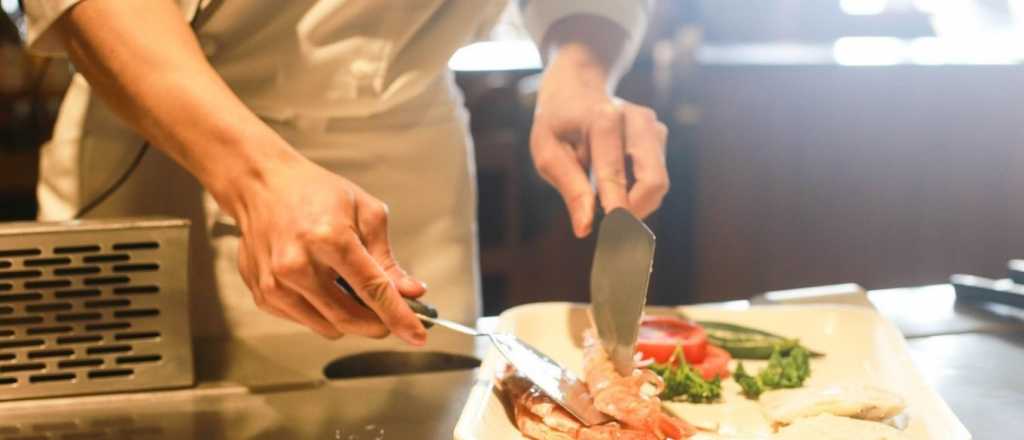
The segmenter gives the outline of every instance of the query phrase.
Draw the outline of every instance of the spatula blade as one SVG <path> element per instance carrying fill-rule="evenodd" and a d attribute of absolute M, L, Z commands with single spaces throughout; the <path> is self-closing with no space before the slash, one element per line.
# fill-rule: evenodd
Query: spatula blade
<path fill-rule="evenodd" d="M 630 375 L 634 366 L 633 355 L 641 318 L 646 301 L 648 287 L 653 260 L 655 241 L 654 235 L 644 224 L 625 209 L 617 208 L 609 213 L 600 225 L 590 281 L 591 305 L 591 316 L 603 346 L 619 374 Z"/>
<path fill-rule="evenodd" d="M 609 422 L 611 418 L 597 410 L 585 384 L 571 372 L 562 368 L 559 364 L 528 344 L 513 336 L 505 334 L 490 334 L 489 337 L 496 348 L 517 371 L 536 385 L 539 389 L 587 426 Z"/>

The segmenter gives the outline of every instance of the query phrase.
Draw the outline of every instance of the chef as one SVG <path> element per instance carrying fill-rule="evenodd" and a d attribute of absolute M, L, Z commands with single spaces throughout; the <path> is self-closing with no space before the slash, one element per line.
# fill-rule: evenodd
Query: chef
<path fill-rule="evenodd" d="M 424 344 L 427 333 L 401 299 L 433 292 L 428 299 L 449 318 L 470 323 L 480 311 L 475 214 L 474 162 L 466 112 L 446 62 L 456 49 L 488 31 L 506 5 L 500 0 L 306 0 L 284 1 L 191 0 L 27 0 L 28 44 L 37 52 L 68 55 L 77 70 L 60 110 L 53 137 L 42 149 L 38 195 L 41 220 L 161 214 L 191 217 L 193 224 L 191 283 L 193 330 L 201 336 L 226 332 L 241 336 L 286 331 L 298 323 L 327 338 L 355 335 L 377 338 L 392 334 L 413 345 Z M 562 194 L 577 237 L 589 235 L 596 209 L 625 207 L 643 218 L 657 208 L 668 187 L 664 156 L 666 130 L 650 109 L 616 99 L 611 92 L 640 44 L 650 6 L 643 0 L 537 0 L 520 2 L 524 19 L 546 61 L 529 145 L 538 172 Z M 368 308 L 336 289 L 335 273 L 345 278 Z M 629 154 L 636 183 L 627 186 L 625 156 Z"/>

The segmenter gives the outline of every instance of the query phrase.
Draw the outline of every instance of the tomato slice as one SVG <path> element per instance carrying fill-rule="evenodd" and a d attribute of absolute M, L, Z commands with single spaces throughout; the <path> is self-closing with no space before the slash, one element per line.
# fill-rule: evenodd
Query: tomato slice
<path fill-rule="evenodd" d="M 698 364 L 704 361 L 707 354 L 708 340 L 704 329 L 698 325 L 676 317 L 668 316 L 646 316 L 641 321 L 636 348 L 642 355 L 644 359 L 654 359 L 655 362 L 662 363 L 668 362 L 678 346 L 682 347 L 687 362 L 691 364 Z"/>
<path fill-rule="evenodd" d="M 699 363 L 691 363 L 691 366 L 699 372 L 705 380 L 710 380 L 717 376 L 723 378 L 729 377 L 730 373 L 728 365 L 732 358 L 728 351 L 713 345 L 708 344 L 705 359 Z"/>

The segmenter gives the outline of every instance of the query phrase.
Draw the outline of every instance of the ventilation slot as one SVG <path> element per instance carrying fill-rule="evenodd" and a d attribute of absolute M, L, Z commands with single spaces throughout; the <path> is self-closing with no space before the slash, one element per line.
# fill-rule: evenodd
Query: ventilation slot
<path fill-rule="evenodd" d="M 92 379 L 112 378 L 119 377 L 129 376 L 133 374 L 133 369 L 113 369 L 109 370 L 97 370 L 88 372 L 88 377 Z"/>
<path fill-rule="evenodd" d="M 22 340 L 0 341 L 0 349 L 6 349 L 26 347 L 31 347 L 43 345 L 44 343 L 43 339 L 24 339 Z"/>
<path fill-rule="evenodd" d="M 16 364 L 0 366 L 0 373 L 20 372 L 27 371 L 36 371 L 45 369 L 45 363 L 25 363 L 23 364 Z"/>
<path fill-rule="evenodd" d="M 44 281 L 28 281 L 24 284 L 26 288 L 33 288 L 31 289 L 40 288 L 54 288 L 69 287 L 72 283 L 68 280 L 46 280 Z"/>
<path fill-rule="evenodd" d="M 14 353 L 0 353 L 0 361 L 8 361 L 12 360 L 16 357 Z"/>
<path fill-rule="evenodd" d="M 30 328 L 25 332 L 29 335 L 56 334 L 61 333 L 66 333 L 72 331 L 73 328 L 70 326 L 56 326 L 54 327 L 36 327 Z"/>
<path fill-rule="evenodd" d="M 95 274 L 101 271 L 99 267 L 93 266 L 84 266 L 86 267 L 60 268 L 54 270 L 54 275 L 59 276 L 76 275 L 80 275 Z"/>
<path fill-rule="evenodd" d="M 128 254 L 108 254 L 104 255 L 92 255 L 83 257 L 83 261 L 86 263 L 98 263 L 117 262 L 128 261 L 130 258 Z"/>
<path fill-rule="evenodd" d="M 63 314 L 57 315 L 56 320 L 59 322 L 69 322 L 88 321 L 101 319 L 102 315 L 99 313 L 74 313 L 70 314 Z"/>
<path fill-rule="evenodd" d="M 107 433 L 98 431 L 80 431 L 82 432 L 69 433 L 65 434 L 60 437 L 60 440 L 106 440 L 113 439 Z"/>
<path fill-rule="evenodd" d="M 131 301 L 126 299 L 113 299 L 109 300 L 102 300 L 88 301 L 84 304 L 86 308 L 104 308 L 117 307 L 130 306 Z"/>
<path fill-rule="evenodd" d="M 22 270 L 20 271 L 12 271 L 0 272 L 0 279 L 33 278 L 38 277 L 42 275 L 42 272 L 38 270 Z"/>
<path fill-rule="evenodd" d="M 88 331 L 117 330 L 126 329 L 131 327 L 131 323 L 127 322 L 111 322 L 109 323 L 104 323 L 88 324 L 85 326 L 85 330 Z"/>
<path fill-rule="evenodd" d="M 0 291 L 7 291 L 12 289 L 13 288 L 13 284 L 5 283 L 0 283 Z"/>
<path fill-rule="evenodd" d="M 0 257 L 15 257 L 34 256 L 39 255 L 42 253 L 40 249 L 9 249 L 5 250 L 0 250 Z"/>
<path fill-rule="evenodd" d="M 33 351 L 28 353 L 28 358 L 31 359 L 52 358 L 55 357 L 65 357 L 73 355 L 75 351 L 68 349 L 61 350 L 45 350 Z"/>
<path fill-rule="evenodd" d="M 15 334 L 14 330 L 8 329 L 0 329 L 0 337 L 10 337 L 14 335 Z"/>
<path fill-rule="evenodd" d="M 109 276 L 105 277 L 86 278 L 83 284 L 92 286 L 95 285 L 100 285 L 121 284 L 129 282 L 131 280 L 125 276 Z"/>
<path fill-rule="evenodd" d="M 117 358 L 116 361 L 117 364 L 130 364 L 151 363 L 158 362 L 163 358 L 157 354 L 152 355 L 123 356 Z"/>
<path fill-rule="evenodd" d="M 87 348 L 87 354 L 91 355 L 98 354 L 118 353 L 127 352 L 131 351 L 132 347 L 129 345 L 112 345 L 108 346 L 104 346 L 92 347 Z"/>
<path fill-rule="evenodd" d="M 62 373 L 60 374 L 52 374 L 36 375 L 30 376 L 29 381 L 32 383 L 50 382 L 61 381 L 72 381 L 75 377 L 75 373 Z"/>
<path fill-rule="evenodd" d="M 119 295 L 138 295 L 155 294 L 159 292 L 159 286 L 146 285 L 148 286 L 137 286 L 117 287 L 113 289 L 114 294 Z"/>
<path fill-rule="evenodd" d="M 0 269 L 4 269 L 8 268 L 12 266 L 12 263 L 4 260 L 5 261 L 0 261 Z"/>
<path fill-rule="evenodd" d="M 7 306 L 0 306 L 0 315 L 3 315 L 13 313 L 14 309 L 13 307 Z"/>
<path fill-rule="evenodd" d="M 114 317 L 118 318 L 150 317 L 159 316 L 159 309 L 135 309 L 133 310 L 120 310 L 114 311 Z"/>
<path fill-rule="evenodd" d="M 159 248 L 159 243 L 151 241 L 146 242 L 139 242 L 117 243 L 113 245 L 113 250 L 117 251 L 126 250 L 138 250 L 155 249 Z"/>
<path fill-rule="evenodd" d="M 50 436 L 38 435 L 30 435 L 26 436 L 21 436 L 7 437 L 2 440 L 51 440 Z"/>
<path fill-rule="evenodd" d="M 4 295 L 0 295 L 0 302 L 14 302 L 31 301 L 38 300 L 42 299 L 42 294 L 35 292 L 30 292 L 28 293 L 24 293 Z"/>
<path fill-rule="evenodd" d="M 58 367 L 63 369 L 66 368 L 74 368 L 93 367 L 102 365 L 104 363 L 103 359 L 97 358 L 90 358 L 88 359 L 78 359 L 62 361 L 58 363 Z"/>
<path fill-rule="evenodd" d="M 24 266 L 28 267 L 43 266 L 65 265 L 71 263 L 71 259 L 67 257 L 57 257 L 55 258 L 50 258 L 28 259 L 23 262 Z"/>
<path fill-rule="evenodd" d="M 159 269 L 159 265 L 154 263 L 141 263 L 137 264 L 122 264 L 113 266 L 113 270 L 116 272 L 147 272 L 156 271 Z"/>
<path fill-rule="evenodd" d="M 73 306 L 69 303 L 48 303 L 46 304 L 35 304 L 25 306 L 25 311 L 35 313 L 46 312 L 63 311 L 70 310 Z"/>
<path fill-rule="evenodd" d="M 115 340 L 121 341 L 132 340 L 151 339 L 155 339 L 160 337 L 160 332 L 144 332 L 122 333 L 115 335 Z"/>
<path fill-rule="evenodd" d="M 63 290 L 55 292 L 54 297 L 62 299 L 83 298 L 100 296 L 101 291 L 97 289 L 76 289 L 74 290 Z"/>
<path fill-rule="evenodd" d="M 102 340 L 102 335 L 76 335 L 72 336 L 68 336 L 60 337 L 57 340 L 57 344 L 63 345 L 72 344 L 85 343 L 89 343 L 98 342 Z"/>
<path fill-rule="evenodd" d="M 52 251 L 56 254 L 65 254 L 88 253 L 100 251 L 100 247 L 97 245 L 83 245 L 81 246 L 73 246 L 55 247 Z"/>
<path fill-rule="evenodd" d="M 6 318 L 0 319 L 0 326 L 8 326 L 30 324 L 36 324 L 42 322 L 43 318 L 40 316 L 26 316 L 24 317 L 18 317 Z"/>
<path fill-rule="evenodd" d="M 0 377 L 0 385 L 11 385 L 17 383 L 17 378 L 9 377 Z"/>

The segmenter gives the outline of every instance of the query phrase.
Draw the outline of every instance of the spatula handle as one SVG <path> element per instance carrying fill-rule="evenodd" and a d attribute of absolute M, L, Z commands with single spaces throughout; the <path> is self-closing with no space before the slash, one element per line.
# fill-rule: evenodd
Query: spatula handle
<path fill-rule="evenodd" d="M 439 314 L 435 308 L 413 298 L 403 297 L 404 302 L 416 313 L 432 318 L 438 318 Z M 336 285 L 358 303 L 364 307 L 369 308 L 365 302 L 356 294 L 350 284 L 339 275 L 335 280 Z M 434 324 L 430 321 L 421 319 L 421 321 L 426 328 L 431 328 Z"/>

